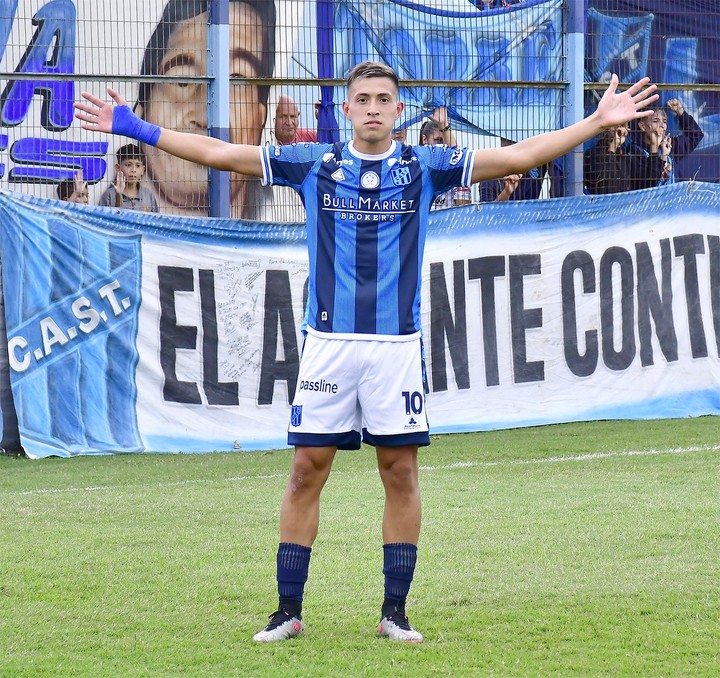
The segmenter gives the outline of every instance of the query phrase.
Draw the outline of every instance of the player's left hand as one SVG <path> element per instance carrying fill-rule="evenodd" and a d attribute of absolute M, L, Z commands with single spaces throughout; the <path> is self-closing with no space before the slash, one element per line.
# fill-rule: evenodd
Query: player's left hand
<path fill-rule="evenodd" d="M 618 82 L 617 74 L 613 74 L 608 87 L 598 105 L 597 112 L 602 128 L 606 129 L 636 119 L 650 116 L 653 112 L 645 109 L 658 99 L 657 88 L 655 84 L 649 85 L 649 77 L 643 78 L 622 92 L 617 92 Z"/>

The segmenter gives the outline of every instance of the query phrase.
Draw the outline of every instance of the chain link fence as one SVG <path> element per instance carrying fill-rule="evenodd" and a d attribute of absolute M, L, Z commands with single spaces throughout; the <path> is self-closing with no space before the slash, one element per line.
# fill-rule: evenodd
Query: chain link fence
<path fill-rule="evenodd" d="M 90 203 L 108 203 L 107 191 L 120 191 L 118 152 L 133 141 L 86 132 L 73 118 L 73 105 L 85 90 L 105 99 L 110 86 L 145 119 L 164 127 L 251 144 L 347 140 L 352 132 L 342 112 L 345 75 L 357 63 L 366 59 L 385 61 L 400 74 L 405 107 L 396 135 L 407 143 L 419 143 L 421 125 L 432 117 L 441 123 L 445 142 L 488 149 L 566 125 L 592 110 L 614 71 L 625 84 L 647 74 L 660 85 L 661 103 L 651 122 L 612 132 L 586 144 L 583 185 L 587 193 L 613 192 L 690 179 L 716 182 L 720 177 L 720 47 L 720 3 L 635 0 L 590 0 L 588 8 L 574 0 L 353 0 L 149 0 L 118 3 L 107 0 L 1 0 L 0 5 L 0 187 L 56 199 L 85 182 Z M 134 150 L 142 159 L 143 175 L 139 182 L 152 196 L 132 207 L 186 215 L 226 214 L 231 217 L 273 221 L 303 221 L 304 209 L 291 190 L 261 187 L 259 180 L 235 175 L 230 178 L 228 205 L 213 205 L 209 171 L 147 146 Z M 560 160 L 525 175 L 511 199 L 556 197 L 569 193 L 569 165 Z M 571 26 L 574 12 L 584 19 L 585 84 L 574 78 Z M 473 188 L 473 202 L 498 199 L 503 179 Z M 570 103 L 577 88 L 584 92 L 584 111 L 577 111 Z"/>

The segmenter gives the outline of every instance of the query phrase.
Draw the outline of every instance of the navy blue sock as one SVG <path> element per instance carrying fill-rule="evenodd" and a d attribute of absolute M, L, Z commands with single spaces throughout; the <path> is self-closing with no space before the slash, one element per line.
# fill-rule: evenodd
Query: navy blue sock
<path fill-rule="evenodd" d="M 383 616 L 391 616 L 396 610 L 404 615 L 406 599 L 413 579 L 417 556 L 417 548 L 414 544 L 406 543 L 384 544 L 384 563 L 383 572 L 385 576 L 385 598 L 382 610 Z"/>
<path fill-rule="evenodd" d="M 280 606 L 286 607 L 291 614 L 300 615 L 302 607 L 304 588 L 308 576 L 311 548 L 302 545 L 290 543 L 280 543 L 277 554 L 277 578 Z"/>

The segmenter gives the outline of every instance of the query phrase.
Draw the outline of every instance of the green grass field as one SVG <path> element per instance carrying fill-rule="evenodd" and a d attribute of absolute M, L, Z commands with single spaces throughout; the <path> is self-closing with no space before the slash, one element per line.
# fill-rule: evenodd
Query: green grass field
<path fill-rule="evenodd" d="M 290 642 L 258 646 L 250 639 L 276 605 L 274 570 L 279 505 L 291 452 L 194 455 L 131 455 L 33 461 L 0 456 L 0 676 L 8 676 L 598 676 L 720 676 L 720 419 L 704 418 L 644 422 L 599 422 L 438 437 L 421 453 L 424 518 L 416 575 L 408 605 L 411 622 L 426 635 L 423 646 L 406 646 L 374 637 L 382 594 L 381 512 L 382 492 L 371 449 L 339 454 L 323 497 L 320 534 L 314 548 L 304 609 L 306 634 Z"/>

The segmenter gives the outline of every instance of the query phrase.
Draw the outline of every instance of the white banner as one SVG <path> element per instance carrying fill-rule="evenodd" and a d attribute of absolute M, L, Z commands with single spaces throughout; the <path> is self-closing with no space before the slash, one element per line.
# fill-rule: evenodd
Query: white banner
<path fill-rule="evenodd" d="M 283 446 L 302 342 L 298 329 L 302 315 L 307 263 L 304 227 L 163 216 L 72 205 L 1 192 L 0 199 L 2 258 L 11 383 L 23 447 L 32 457 L 136 451 L 185 452 L 268 449 Z M 470 431 L 602 418 L 658 418 L 718 414 L 720 400 L 720 186 L 681 184 L 619 195 L 471 206 L 432 213 L 424 264 L 423 319 L 429 387 L 428 408 L 432 432 Z"/>

